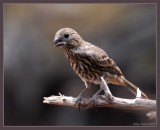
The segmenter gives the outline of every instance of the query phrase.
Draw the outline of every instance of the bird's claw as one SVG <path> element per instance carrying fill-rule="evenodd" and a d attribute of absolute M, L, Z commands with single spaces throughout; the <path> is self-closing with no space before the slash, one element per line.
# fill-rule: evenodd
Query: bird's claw
<path fill-rule="evenodd" d="M 77 104 L 80 112 L 82 98 L 81 96 L 78 96 L 76 101 L 74 105 L 74 108 Z"/>
<path fill-rule="evenodd" d="M 96 101 L 97 95 L 96 95 L 91 98 L 90 99 L 88 103 L 92 103 L 93 105 L 93 109 L 96 110 L 95 107 L 96 109 Z"/>
<path fill-rule="evenodd" d="M 110 103 L 111 104 L 114 99 L 114 96 L 112 95 L 105 95 L 104 100 Z"/>

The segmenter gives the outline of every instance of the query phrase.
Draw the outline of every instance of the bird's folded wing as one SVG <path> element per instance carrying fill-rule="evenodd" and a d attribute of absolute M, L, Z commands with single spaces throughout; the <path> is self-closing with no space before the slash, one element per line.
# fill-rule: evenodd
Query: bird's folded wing
<path fill-rule="evenodd" d="M 122 75 L 122 72 L 121 71 L 114 61 L 110 58 L 109 57 L 106 53 L 105 51 L 104 51 L 100 48 L 93 45 L 89 45 L 91 46 L 85 51 L 81 53 L 81 57 L 82 56 L 89 58 L 90 60 L 91 61 L 95 64 L 99 66 L 103 69 L 105 70 L 106 68 L 106 71 L 109 70 L 115 74 L 119 74 Z"/>

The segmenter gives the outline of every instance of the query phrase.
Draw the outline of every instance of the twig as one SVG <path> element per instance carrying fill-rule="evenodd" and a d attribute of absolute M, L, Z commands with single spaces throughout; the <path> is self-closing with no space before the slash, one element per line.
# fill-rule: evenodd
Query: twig
<path fill-rule="evenodd" d="M 156 109 L 156 101 L 154 100 L 144 99 L 136 97 L 135 99 L 126 99 L 115 97 L 112 98 L 112 100 L 105 98 L 105 96 L 103 95 L 99 96 L 95 99 L 95 106 L 98 107 L 108 107 L 124 109 L 137 110 L 155 111 Z M 74 105 L 76 101 L 76 98 L 72 97 L 65 96 L 63 95 L 59 95 L 61 96 L 56 96 L 44 97 L 44 99 L 43 103 L 45 103 L 55 105 L 59 105 L 63 106 L 74 107 Z M 94 107 L 94 105 L 91 101 L 90 103 L 90 99 L 84 98 L 82 98 L 81 104 L 81 108 L 90 108 Z M 75 106 L 77 109 L 78 107 L 79 106 Z"/>
<path fill-rule="evenodd" d="M 95 100 L 95 102 L 91 102 L 91 99 L 83 98 L 82 99 L 80 105 L 81 103 L 81 108 L 91 108 L 96 106 L 97 107 L 106 107 L 119 108 L 123 109 L 138 110 L 156 111 L 156 102 L 155 100 L 143 99 L 141 97 L 141 92 L 139 88 L 137 90 L 137 94 L 135 99 L 127 99 L 115 97 L 112 95 L 108 87 L 108 86 L 102 76 L 102 82 L 101 86 L 103 87 L 105 94 L 106 95 L 99 95 Z M 79 107 L 78 105 L 74 106 L 76 102 L 77 99 L 73 97 L 71 97 L 65 96 L 59 93 L 59 96 L 56 96 L 44 97 L 44 99 L 43 103 L 51 104 L 56 105 L 66 106 L 73 107 Z"/>

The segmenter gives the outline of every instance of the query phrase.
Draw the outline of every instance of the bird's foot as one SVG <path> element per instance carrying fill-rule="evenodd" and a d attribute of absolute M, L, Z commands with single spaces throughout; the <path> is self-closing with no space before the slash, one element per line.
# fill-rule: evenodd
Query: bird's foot
<path fill-rule="evenodd" d="M 111 104 L 114 99 L 114 96 L 111 94 L 112 95 L 108 94 L 107 95 L 105 94 L 104 100 Z"/>
<path fill-rule="evenodd" d="M 79 96 L 76 98 L 76 101 L 74 105 L 74 108 L 77 104 L 80 112 L 82 98 L 83 97 Z"/>
<path fill-rule="evenodd" d="M 93 105 L 93 110 L 97 110 L 95 109 L 96 107 L 96 99 L 98 95 L 93 95 L 92 99 L 91 97 L 90 99 L 88 103 L 94 104 Z"/>

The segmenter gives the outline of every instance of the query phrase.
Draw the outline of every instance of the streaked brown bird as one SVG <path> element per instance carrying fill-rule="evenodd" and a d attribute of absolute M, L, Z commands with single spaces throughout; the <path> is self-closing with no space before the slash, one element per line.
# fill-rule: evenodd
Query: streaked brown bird
<path fill-rule="evenodd" d="M 88 42 L 83 40 L 79 34 L 74 30 L 70 28 L 63 28 L 56 32 L 54 40 L 55 46 L 58 47 L 63 48 L 66 56 L 73 69 L 76 73 L 84 82 L 86 87 L 79 95 L 77 99 L 77 102 L 81 97 L 82 93 L 88 88 L 90 87 L 91 83 L 97 84 L 101 85 L 102 81 L 102 77 L 109 85 L 109 83 L 121 86 L 123 86 L 129 89 L 132 93 L 136 94 L 137 92 L 137 87 L 126 79 L 119 68 L 113 60 L 107 55 L 105 51 L 104 51 L 100 48 Z M 95 98 L 99 92 L 101 92 L 103 88 L 101 86 L 100 89 L 93 97 Z M 147 98 L 147 97 L 142 91 L 142 96 L 143 98 Z"/>

